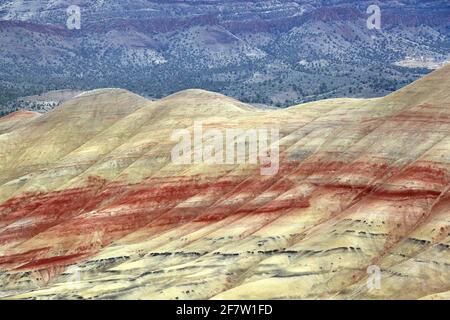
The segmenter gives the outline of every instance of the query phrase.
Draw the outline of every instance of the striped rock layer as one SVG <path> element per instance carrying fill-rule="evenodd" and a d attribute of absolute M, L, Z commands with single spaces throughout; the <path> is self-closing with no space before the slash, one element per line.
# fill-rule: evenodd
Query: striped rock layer
<path fill-rule="evenodd" d="M 450 292 L 450 67 L 445 67 L 386 97 L 373 99 L 334 99 L 294 106 L 283 110 L 261 110 L 224 96 L 200 90 L 188 90 L 151 102 L 126 90 L 104 89 L 83 93 L 47 114 L 18 113 L 0 119 L 0 297 L 10 299 L 362 299 L 449 299 Z M 175 129 L 190 129 L 199 120 L 207 128 L 231 129 L 279 128 L 280 167 L 275 175 L 260 175 L 260 164 L 176 164 L 171 161 L 171 150 L 177 142 L 170 139 Z M 379 287 L 368 286 L 373 276 L 374 268 L 380 271 Z"/>

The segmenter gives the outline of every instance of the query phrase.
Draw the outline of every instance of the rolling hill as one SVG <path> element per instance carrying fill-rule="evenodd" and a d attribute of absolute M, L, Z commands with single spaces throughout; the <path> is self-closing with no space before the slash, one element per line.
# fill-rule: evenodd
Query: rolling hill
<path fill-rule="evenodd" d="M 196 89 L 182 91 L 159 100 L 151 101 L 123 89 L 103 89 L 84 92 L 45 114 L 18 113 L 0 119 L 0 295 L 6 299 L 393 299 L 445 298 L 449 296 L 450 256 L 450 66 L 446 66 L 385 97 L 369 99 L 331 99 L 297 105 L 284 109 L 260 109 L 220 94 Z M 260 164 L 176 164 L 171 161 L 171 151 L 177 142 L 171 139 L 174 130 L 190 130 L 200 121 L 205 128 L 229 129 L 275 128 L 279 130 L 279 168 L 275 175 L 260 175 Z M 374 266 L 380 269 L 380 288 L 367 287 L 368 269 Z"/>

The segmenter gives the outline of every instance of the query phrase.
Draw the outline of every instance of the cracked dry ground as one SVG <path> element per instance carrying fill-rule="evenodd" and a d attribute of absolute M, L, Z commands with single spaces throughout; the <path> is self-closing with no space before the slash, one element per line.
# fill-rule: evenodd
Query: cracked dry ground
<path fill-rule="evenodd" d="M 84 93 L 46 114 L 19 112 L 0 119 L 0 297 L 7 299 L 250 299 L 395 299 L 450 298 L 450 65 L 386 97 L 373 99 L 334 99 L 295 106 L 281 110 L 261 110 L 224 96 L 200 90 L 186 90 L 157 101 L 149 101 L 124 90 L 106 89 Z M 280 169 L 275 176 L 261 176 L 259 165 L 174 165 L 169 158 L 175 142 L 170 139 L 174 129 L 192 128 L 194 121 L 202 121 L 204 127 L 249 129 L 271 127 L 280 129 Z M 371 264 L 381 267 L 381 289 L 368 291 L 366 270 Z"/>

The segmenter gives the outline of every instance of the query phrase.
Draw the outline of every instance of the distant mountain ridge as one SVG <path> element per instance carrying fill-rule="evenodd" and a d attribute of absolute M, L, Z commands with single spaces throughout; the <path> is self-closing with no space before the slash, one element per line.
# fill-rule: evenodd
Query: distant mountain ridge
<path fill-rule="evenodd" d="M 411 82 L 429 71 L 424 67 L 437 65 L 449 59 L 450 46 L 449 33 L 450 8 L 447 1 L 426 2 L 414 0 L 380 2 L 382 25 L 381 30 L 368 30 L 366 26 L 367 15 L 366 10 L 372 1 L 207 1 L 109 1 L 81 0 L 77 2 L 81 9 L 81 30 L 66 29 L 67 8 L 73 1 L 32 1 L 3 1 L 0 5 L 0 74 L 1 104 L 3 110 L 14 111 L 16 98 L 58 89 L 86 90 L 101 87 L 123 87 L 146 96 L 159 98 L 176 91 L 194 87 L 220 92 L 250 103 L 260 103 L 275 106 L 286 106 L 302 102 L 334 97 L 367 97 L 382 96 Z M 426 64 L 414 62 L 421 59 L 429 59 L 433 63 Z"/>

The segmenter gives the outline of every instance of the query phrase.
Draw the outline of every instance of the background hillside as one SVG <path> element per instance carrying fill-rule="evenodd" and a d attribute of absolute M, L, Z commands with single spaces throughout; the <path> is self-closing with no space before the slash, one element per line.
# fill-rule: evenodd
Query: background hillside
<path fill-rule="evenodd" d="M 368 30 L 366 9 L 374 1 L 308 1 L 242 1 L 218 0 L 162 1 L 126 0 L 112 1 L 88 0 L 66 1 L 14 1 L 2 0 L 0 4 L 0 113 L 7 113 L 24 106 L 40 111 L 52 105 L 53 99 L 49 103 L 33 105 L 22 100 L 13 102 L 18 97 L 30 96 L 57 89 L 84 90 L 102 87 L 118 87 L 130 90 L 146 97 L 159 98 L 187 88 L 199 88 L 220 92 L 245 102 L 282 106 L 331 97 L 371 97 L 385 95 L 413 81 L 448 59 L 450 50 L 450 8 L 446 0 L 426 1 L 410 0 L 378 2 L 382 16 L 382 30 Z M 66 29 L 67 7 L 74 4 L 81 6 L 81 30 Z"/>

